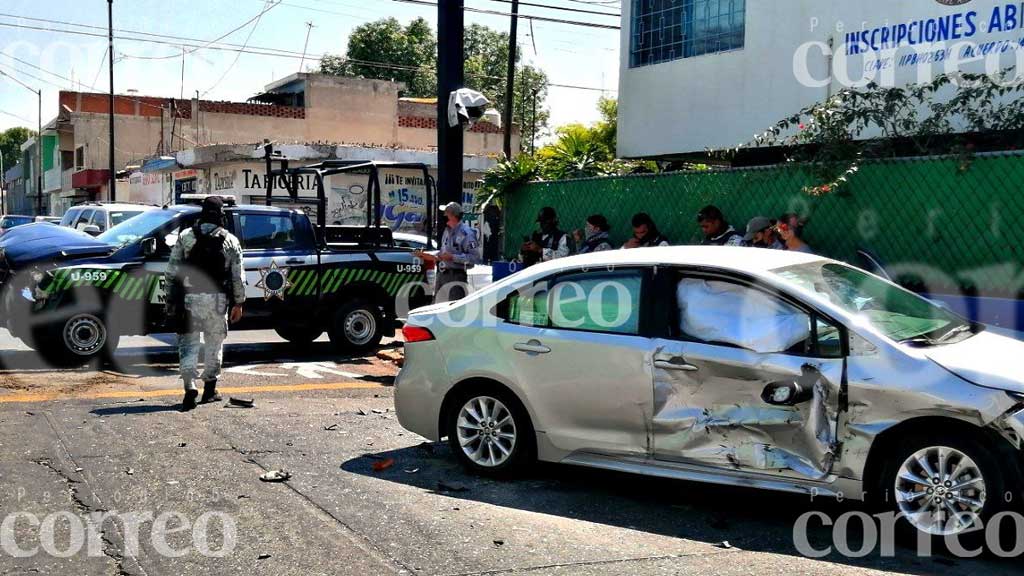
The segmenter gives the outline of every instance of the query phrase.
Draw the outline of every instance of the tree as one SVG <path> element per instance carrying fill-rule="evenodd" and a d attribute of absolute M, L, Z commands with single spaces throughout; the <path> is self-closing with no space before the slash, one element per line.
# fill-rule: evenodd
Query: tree
<path fill-rule="evenodd" d="M 35 132 L 27 128 L 19 127 L 14 127 L 0 133 L 0 153 L 2 153 L 4 170 L 8 170 L 21 160 L 22 156 L 20 148 L 22 144 L 30 138 L 34 137 Z"/>
<path fill-rule="evenodd" d="M 437 42 L 429 23 L 424 18 L 417 18 L 403 28 L 396 18 L 387 18 L 358 26 L 350 35 L 346 57 L 327 55 L 321 61 L 320 72 L 326 74 L 392 80 L 406 84 L 406 93 L 413 97 L 432 96 L 436 91 L 436 81 L 435 65 Z"/>
<path fill-rule="evenodd" d="M 437 97 L 436 69 L 437 43 L 435 33 L 425 19 L 417 18 L 404 27 L 394 18 L 387 18 L 359 26 L 350 35 L 346 56 L 327 55 L 321 60 L 320 73 L 398 81 L 407 84 L 404 95 L 412 97 Z M 509 35 L 475 23 L 465 29 L 464 49 L 466 86 L 484 94 L 500 112 L 504 110 Z M 518 108 L 513 120 L 520 124 L 523 146 L 547 129 L 549 113 L 544 106 L 548 90 L 548 80 L 544 71 L 529 65 L 518 64 L 514 90 L 514 107 Z M 536 96 L 536 119 L 533 113 Z"/>

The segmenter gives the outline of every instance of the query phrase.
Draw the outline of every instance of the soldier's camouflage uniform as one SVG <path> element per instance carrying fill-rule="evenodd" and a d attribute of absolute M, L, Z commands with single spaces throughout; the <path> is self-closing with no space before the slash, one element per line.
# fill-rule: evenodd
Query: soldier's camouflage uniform
<path fill-rule="evenodd" d="M 204 381 L 216 380 L 220 376 L 223 356 L 223 343 L 228 331 L 228 314 L 231 304 L 243 305 L 245 301 L 245 278 L 240 243 L 234 235 L 221 228 L 214 236 L 224 235 L 225 239 L 223 245 L 225 260 L 230 268 L 229 279 L 231 294 L 190 294 L 185 286 L 184 305 L 191 323 L 179 330 L 178 343 L 180 363 L 180 373 L 184 381 L 186 391 L 196 390 L 195 381 L 198 375 L 198 357 L 200 346 L 200 333 L 203 338 L 205 365 L 200 379 Z M 182 266 L 197 241 L 193 229 L 189 228 L 182 232 L 172 250 L 166 274 L 166 285 L 168 289 L 168 303 L 178 296 L 171 293 Z M 209 234 L 218 226 L 203 222 L 201 229 L 203 233 Z"/>

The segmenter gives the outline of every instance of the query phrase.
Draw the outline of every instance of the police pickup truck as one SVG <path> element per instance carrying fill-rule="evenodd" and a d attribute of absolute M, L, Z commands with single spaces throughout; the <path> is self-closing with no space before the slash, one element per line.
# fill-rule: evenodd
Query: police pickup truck
<path fill-rule="evenodd" d="M 98 356 L 112 354 L 121 336 L 169 332 L 170 320 L 164 317 L 164 274 L 176 236 L 198 219 L 199 205 L 185 203 L 146 212 L 112 228 L 95 238 L 76 230 L 45 224 L 30 224 L 0 239 L 0 289 L 3 318 L 10 331 L 49 360 L 64 365 L 83 364 Z M 343 353 L 365 353 L 375 348 L 401 311 L 424 303 L 425 268 L 409 249 L 393 247 L 388 229 L 352 227 L 318 231 L 304 211 L 266 206 L 233 205 L 230 201 L 225 205 L 226 228 L 238 237 L 243 249 L 246 280 L 245 317 L 234 329 L 272 329 L 293 343 L 310 343 L 326 331 L 334 345 Z"/>

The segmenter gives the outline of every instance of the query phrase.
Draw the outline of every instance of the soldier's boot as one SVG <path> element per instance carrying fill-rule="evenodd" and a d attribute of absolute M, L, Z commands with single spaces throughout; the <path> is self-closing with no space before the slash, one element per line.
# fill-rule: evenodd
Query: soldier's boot
<path fill-rule="evenodd" d="M 200 403 L 203 404 L 214 402 L 219 402 L 223 399 L 216 391 L 217 380 L 214 379 L 204 382 L 204 391 Z"/>
<path fill-rule="evenodd" d="M 184 397 L 181 410 L 183 412 L 187 412 L 193 410 L 198 406 L 196 402 L 198 395 L 198 390 L 193 389 L 191 390 L 187 390 Z"/>

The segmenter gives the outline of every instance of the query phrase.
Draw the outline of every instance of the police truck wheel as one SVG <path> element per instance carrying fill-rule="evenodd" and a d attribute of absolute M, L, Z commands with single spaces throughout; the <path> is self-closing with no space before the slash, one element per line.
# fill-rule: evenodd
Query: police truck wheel
<path fill-rule="evenodd" d="M 344 305 L 335 312 L 329 335 L 332 342 L 339 351 L 352 354 L 363 354 L 376 350 L 383 336 L 385 323 L 377 307 L 370 303 L 362 300 L 355 300 Z"/>
<path fill-rule="evenodd" d="M 48 360 L 62 366 L 78 366 L 86 364 L 101 356 L 112 356 L 119 343 L 119 334 L 109 331 L 107 325 L 99 315 L 91 313 L 75 313 L 48 329 L 48 338 L 44 341 L 36 340 L 41 352 Z"/>
<path fill-rule="evenodd" d="M 305 327 L 284 326 L 275 329 L 276 333 L 283 339 L 291 343 L 303 345 L 312 343 L 316 340 L 323 334 L 323 330 L 319 328 Z"/>

